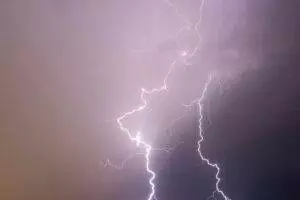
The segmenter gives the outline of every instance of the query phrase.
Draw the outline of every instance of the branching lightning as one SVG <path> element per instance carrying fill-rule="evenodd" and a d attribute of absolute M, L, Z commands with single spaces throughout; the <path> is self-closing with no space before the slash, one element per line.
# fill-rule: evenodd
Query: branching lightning
<path fill-rule="evenodd" d="M 146 101 L 145 96 L 146 94 L 151 95 L 155 93 L 159 93 L 168 90 L 167 83 L 168 78 L 172 70 L 176 63 L 176 61 L 174 61 L 170 66 L 168 71 L 164 79 L 163 84 L 161 87 L 152 89 L 151 90 L 147 90 L 143 88 L 142 87 L 141 92 L 140 99 L 142 100 L 143 104 L 136 108 L 124 114 L 117 118 L 117 122 L 121 131 L 127 134 L 131 141 L 135 141 L 137 146 L 141 146 L 146 149 L 145 150 L 146 169 L 147 171 L 151 176 L 149 180 L 149 184 L 151 188 L 151 191 L 149 195 L 148 200 L 152 200 L 155 196 L 155 187 L 154 180 L 156 176 L 155 172 L 150 168 L 150 158 L 152 149 L 153 149 L 151 145 L 149 144 L 141 138 L 141 134 L 139 131 L 134 137 L 132 134 L 129 130 L 129 129 L 124 127 L 122 121 L 128 117 L 138 112 L 140 112 L 147 108 L 148 104 L 147 99 Z"/>
<path fill-rule="evenodd" d="M 123 161 L 121 165 L 115 165 L 108 160 L 103 163 L 104 166 L 110 166 L 116 169 L 120 170 L 124 168 L 129 159 L 130 159 L 137 155 L 144 155 L 147 174 L 148 172 L 150 176 L 148 182 L 151 190 L 148 196 L 147 200 L 151 200 L 156 199 L 156 189 L 155 182 L 156 174 L 150 166 L 150 161 L 151 153 L 155 150 L 164 151 L 168 152 L 168 150 L 160 149 L 154 149 L 148 142 L 143 139 L 141 131 L 134 134 L 127 128 L 124 126 L 123 121 L 132 115 L 136 113 L 141 112 L 147 108 L 149 104 L 144 95 L 148 95 L 150 96 L 154 94 L 168 91 L 168 87 L 167 85 L 168 79 L 174 68 L 182 59 L 185 66 L 190 65 L 189 60 L 199 51 L 200 45 L 202 40 L 199 28 L 201 22 L 202 16 L 202 11 L 205 5 L 206 0 L 202 0 L 200 6 L 199 11 L 199 15 L 197 20 L 194 24 L 186 17 L 180 13 L 179 8 L 173 3 L 169 0 L 162 0 L 165 2 L 173 9 L 175 13 L 180 19 L 184 21 L 185 26 L 181 27 L 177 33 L 175 34 L 174 38 L 177 39 L 183 30 L 190 30 L 194 31 L 197 36 L 198 40 L 194 48 L 190 50 L 178 50 L 178 56 L 170 65 L 168 71 L 164 77 L 162 86 L 148 90 L 144 88 L 141 88 L 140 98 L 142 103 L 141 105 L 134 109 L 125 113 L 117 118 L 116 120 L 120 130 L 128 136 L 131 141 L 135 142 L 136 146 L 144 149 L 144 153 L 140 153 L 130 156 Z M 199 138 L 197 150 L 202 161 L 217 171 L 215 175 L 216 182 L 215 186 L 215 190 L 212 195 L 212 196 L 207 199 L 216 199 L 215 195 L 218 193 L 221 195 L 224 200 L 230 200 L 220 188 L 220 182 L 221 180 L 219 176 L 220 172 L 220 167 L 216 164 L 212 163 L 209 159 L 204 156 L 201 150 L 201 144 L 204 140 L 202 133 L 202 121 L 203 117 L 202 110 L 202 102 L 207 92 L 208 87 L 212 80 L 212 76 L 210 74 L 208 81 L 206 82 L 200 98 L 193 101 L 187 106 L 191 106 L 193 104 L 197 104 L 199 115 Z M 176 121 L 181 119 L 183 117 L 179 117 Z"/>

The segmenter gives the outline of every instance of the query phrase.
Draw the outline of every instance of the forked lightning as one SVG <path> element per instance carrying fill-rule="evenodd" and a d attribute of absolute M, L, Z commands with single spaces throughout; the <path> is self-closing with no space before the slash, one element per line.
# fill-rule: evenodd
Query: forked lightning
<path fill-rule="evenodd" d="M 201 41 L 201 36 L 199 28 L 201 21 L 202 16 L 202 12 L 206 2 L 206 0 L 202 0 L 200 4 L 199 11 L 199 15 L 197 20 L 194 24 L 186 17 L 180 13 L 179 8 L 173 3 L 169 0 L 164 0 L 175 12 L 175 13 L 180 19 L 184 21 L 185 26 L 181 27 L 178 32 L 173 36 L 176 40 L 183 30 L 191 30 L 195 32 L 197 36 L 198 40 L 195 46 L 192 50 L 178 50 L 178 57 L 171 63 L 167 73 L 164 78 L 162 86 L 148 90 L 147 90 L 142 87 L 140 97 L 142 104 L 136 108 L 132 110 L 125 113 L 117 118 L 117 123 L 121 131 L 127 135 L 131 141 L 135 142 L 136 146 L 141 147 L 145 150 L 144 155 L 146 166 L 146 171 L 150 174 L 149 183 L 151 191 L 148 196 L 147 200 L 151 200 L 156 199 L 156 188 L 154 180 L 155 180 L 156 176 L 155 172 L 151 169 L 150 164 L 150 160 L 151 154 L 154 149 L 148 142 L 144 140 L 141 132 L 131 133 L 128 128 L 123 125 L 123 121 L 129 117 L 134 114 L 142 111 L 147 108 L 148 102 L 145 97 L 145 95 L 152 95 L 156 93 L 159 93 L 168 91 L 167 81 L 174 68 L 179 62 L 183 60 L 185 65 L 189 65 L 189 61 L 198 51 L 200 47 Z M 216 180 L 215 189 L 210 199 L 216 199 L 216 193 L 220 194 L 224 200 L 230 200 L 226 195 L 220 188 L 220 182 L 221 180 L 219 176 L 220 172 L 220 169 L 218 165 L 213 163 L 208 159 L 204 156 L 201 150 L 201 144 L 204 139 L 202 132 L 202 121 L 203 117 L 202 110 L 202 102 L 205 97 L 207 90 L 209 85 L 212 80 L 212 75 L 209 75 L 209 78 L 205 85 L 201 95 L 199 99 L 194 100 L 189 106 L 196 103 L 198 108 L 199 114 L 199 134 L 200 138 L 198 142 L 198 146 L 197 150 L 202 161 L 217 171 L 215 175 Z M 104 164 L 104 166 L 111 166 L 117 169 L 122 169 L 130 157 L 119 166 L 112 164 L 108 159 Z"/>

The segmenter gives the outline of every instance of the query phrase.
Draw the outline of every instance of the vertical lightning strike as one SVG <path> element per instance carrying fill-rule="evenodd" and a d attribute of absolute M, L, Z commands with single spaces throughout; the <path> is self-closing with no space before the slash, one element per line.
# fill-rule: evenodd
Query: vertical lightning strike
<path fill-rule="evenodd" d="M 225 200 L 230 200 L 230 198 L 226 196 L 226 194 L 220 188 L 220 183 L 221 179 L 219 176 L 220 172 L 220 168 L 216 163 L 212 163 L 209 159 L 204 156 L 201 150 L 201 144 L 204 140 L 202 125 L 203 114 L 202 111 L 202 102 L 204 99 L 207 92 L 209 86 L 212 81 L 213 78 L 212 75 L 210 75 L 208 81 L 205 83 L 204 88 L 200 97 L 195 103 L 197 103 L 197 105 L 199 116 L 199 123 L 198 121 L 199 127 L 199 135 L 200 139 L 198 141 L 198 146 L 197 150 L 199 155 L 200 156 L 202 161 L 203 161 L 208 165 L 213 168 L 217 171 L 215 175 L 216 182 L 215 186 L 215 190 L 212 195 L 212 196 L 207 199 L 210 199 L 212 198 L 215 199 L 215 194 L 216 192 L 220 194 Z"/>
<path fill-rule="evenodd" d="M 118 125 L 120 130 L 126 134 L 130 140 L 135 142 L 137 147 L 142 147 L 145 151 L 143 154 L 145 159 L 146 165 L 146 171 L 151 175 L 148 182 L 151 190 L 148 196 L 147 200 L 151 200 L 156 199 L 155 192 L 155 185 L 154 180 L 156 176 L 155 172 L 151 169 L 150 164 L 150 160 L 151 154 L 153 150 L 157 150 L 161 151 L 161 149 L 154 149 L 150 144 L 143 140 L 140 131 L 134 135 L 124 126 L 122 122 L 129 117 L 134 114 L 142 111 L 148 107 L 148 102 L 145 97 L 145 95 L 154 95 L 152 94 L 168 91 L 167 82 L 170 75 L 175 65 L 181 60 L 186 66 L 190 65 L 189 61 L 199 50 L 202 39 L 199 28 L 202 18 L 202 11 L 205 5 L 206 0 L 201 0 L 199 11 L 199 15 L 197 21 L 193 23 L 187 19 L 184 15 L 179 12 L 179 8 L 169 0 L 164 0 L 175 12 L 178 17 L 185 22 L 185 26 L 181 27 L 174 37 L 176 41 L 183 30 L 189 30 L 193 29 L 197 36 L 198 40 L 195 46 L 191 51 L 187 50 L 180 50 L 178 54 L 179 58 L 175 59 L 170 66 L 167 73 L 164 78 L 162 86 L 148 90 L 142 88 L 141 90 L 140 97 L 142 104 L 136 108 L 123 114 L 116 119 Z M 204 138 L 202 134 L 202 121 L 203 117 L 202 112 L 202 102 L 207 92 L 208 87 L 212 80 L 212 76 L 209 76 L 209 80 L 206 82 L 200 98 L 192 102 L 192 104 L 197 103 L 198 107 L 199 115 L 199 132 L 200 138 L 198 142 L 198 146 L 197 150 L 202 161 L 211 167 L 217 170 L 215 177 L 216 179 L 215 190 L 210 198 L 215 199 L 215 193 L 219 193 L 225 200 L 230 200 L 220 188 L 219 184 L 221 180 L 219 176 L 220 170 L 219 166 L 213 163 L 202 154 L 201 149 L 201 143 L 203 142 Z M 104 166 L 111 166 L 117 169 L 123 169 L 128 160 L 134 156 L 130 156 L 119 166 L 112 164 L 108 159 L 104 164 Z M 168 152 L 168 150 L 164 150 L 162 151 Z M 176 121 L 180 119 L 179 117 Z"/>
<path fill-rule="evenodd" d="M 147 171 L 151 176 L 149 180 L 149 183 L 151 187 L 151 191 L 148 197 L 148 200 L 152 200 L 155 196 L 155 187 L 154 180 L 156 176 L 155 172 L 150 168 L 150 157 L 152 149 L 153 149 L 152 146 L 145 141 L 141 139 L 141 134 L 139 131 L 134 137 L 132 134 L 129 130 L 129 129 L 124 127 L 122 121 L 132 115 L 138 112 L 140 112 L 147 108 L 148 104 L 147 100 L 145 98 L 145 94 L 150 95 L 155 94 L 153 93 L 158 93 L 169 90 L 168 89 L 167 85 L 167 81 L 172 70 L 176 63 L 176 61 L 174 61 L 170 66 L 168 71 L 163 81 L 163 85 L 162 86 L 158 88 L 154 88 L 150 90 L 147 90 L 143 88 L 141 89 L 141 93 L 140 98 L 143 103 L 143 104 L 136 108 L 124 114 L 117 118 L 117 122 L 121 131 L 127 134 L 131 141 L 132 141 L 136 142 L 136 146 L 142 146 L 145 150 L 146 169 Z"/>

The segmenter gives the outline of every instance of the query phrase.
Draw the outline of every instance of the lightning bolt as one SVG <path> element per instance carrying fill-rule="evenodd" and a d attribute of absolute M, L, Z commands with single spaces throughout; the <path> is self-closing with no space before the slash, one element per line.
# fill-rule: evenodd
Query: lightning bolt
<path fill-rule="evenodd" d="M 198 20 L 194 23 L 188 20 L 188 18 L 181 14 L 178 7 L 169 0 L 162 0 L 165 2 L 174 10 L 176 15 L 182 20 L 184 21 L 186 25 L 180 28 L 178 32 L 174 35 L 175 41 L 179 36 L 183 30 L 189 30 L 193 29 L 197 36 L 198 40 L 195 46 L 191 51 L 185 50 L 181 50 L 178 52 L 178 56 L 171 64 L 163 80 L 163 84 L 159 87 L 148 90 L 144 88 L 141 88 L 140 98 L 142 103 L 141 105 L 135 108 L 130 111 L 126 112 L 117 118 L 116 121 L 120 130 L 127 135 L 129 139 L 135 143 L 137 147 L 141 147 L 144 149 L 144 153 L 141 153 L 144 155 L 146 166 L 146 170 L 150 175 L 148 182 L 151 190 L 148 196 L 147 200 L 151 200 L 156 199 L 156 187 L 154 181 L 156 177 L 156 174 L 150 166 L 150 160 L 151 154 L 155 149 L 146 141 L 142 137 L 142 133 L 138 132 L 135 134 L 131 133 L 129 129 L 124 126 L 123 121 L 132 115 L 136 113 L 141 112 L 148 107 L 148 102 L 145 97 L 145 95 L 151 96 L 154 94 L 168 91 L 167 81 L 172 71 L 176 64 L 183 60 L 183 64 L 186 66 L 191 64 L 189 61 L 199 50 L 202 38 L 200 32 L 199 28 L 202 18 L 202 11 L 204 7 L 206 0 L 202 0 L 200 5 L 199 12 Z M 197 150 L 201 160 L 211 167 L 216 169 L 217 173 L 215 175 L 216 182 L 215 186 L 215 190 L 212 195 L 212 196 L 207 199 L 216 198 L 214 194 L 218 193 L 226 200 L 230 200 L 220 188 L 219 184 L 221 180 L 219 176 L 220 172 L 220 168 L 217 164 L 213 163 L 208 159 L 204 156 L 201 150 L 201 144 L 204 140 L 202 127 L 202 121 L 203 117 L 202 110 L 202 102 L 207 92 L 208 87 L 212 80 L 212 75 L 210 75 L 208 81 L 206 82 L 200 98 L 195 100 L 190 104 L 184 106 L 190 106 L 193 104 L 198 104 L 199 120 L 199 134 L 200 138 L 198 142 L 198 146 Z M 129 159 L 137 155 L 136 153 L 134 156 L 130 156 L 119 166 L 115 165 L 108 160 L 102 164 L 105 166 L 110 166 L 120 170 L 125 166 Z M 175 121 L 182 119 L 180 118 L 176 119 Z"/>
<path fill-rule="evenodd" d="M 202 103 L 205 98 L 206 94 L 207 94 L 208 88 L 210 84 L 213 80 L 213 74 L 210 74 L 208 79 L 204 86 L 204 88 L 200 97 L 200 98 L 194 101 L 191 104 L 187 105 L 183 105 L 189 107 L 196 103 L 197 104 L 199 119 L 198 123 L 199 125 L 199 139 L 197 143 L 197 151 L 202 161 L 206 163 L 208 165 L 216 170 L 215 178 L 216 180 L 215 186 L 215 190 L 212 195 L 207 199 L 216 199 L 215 194 L 218 193 L 222 196 L 222 198 L 226 200 L 230 200 L 230 198 L 220 189 L 220 185 L 221 179 L 219 175 L 220 175 L 220 168 L 217 163 L 212 163 L 209 159 L 204 156 L 202 151 L 201 150 L 201 144 L 204 140 L 202 125 L 203 114 L 202 111 L 203 104 Z"/>
<path fill-rule="evenodd" d="M 130 140 L 136 142 L 136 146 L 141 146 L 146 149 L 145 150 L 146 169 L 147 171 L 151 176 L 149 180 L 149 184 L 151 188 L 151 191 L 149 195 L 148 200 L 152 200 L 155 196 L 155 187 L 154 180 L 156 176 L 155 172 L 150 168 L 150 159 L 152 148 L 153 147 L 141 138 L 141 132 L 138 132 L 135 136 L 130 132 L 128 128 L 124 127 L 122 121 L 132 115 L 138 112 L 140 112 L 147 108 L 148 104 L 147 100 L 145 99 L 145 95 L 152 95 L 155 93 L 159 93 L 168 90 L 167 83 L 168 78 L 172 70 L 176 63 L 176 61 L 174 61 L 170 66 L 168 71 L 164 79 L 163 84 L 162 86 L 158 88 L 154 88 L 150 90 L 147 90 L 143 88 L 141 89 L 141 93 L 140 98 L 143 103 L 143 104 L 136 108 L 130 111 L 125 113 L 119 117 L 117 118 L 117 122 L 121 131 L 125 133 L 126 133 Z"/>

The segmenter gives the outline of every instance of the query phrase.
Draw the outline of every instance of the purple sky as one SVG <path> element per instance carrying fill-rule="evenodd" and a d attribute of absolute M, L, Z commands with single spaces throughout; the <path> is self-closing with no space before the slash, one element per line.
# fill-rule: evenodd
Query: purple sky
<path fill-rule="evenodd" d="M 12 0 L 0 2 L 0 153 L 0 199 L 12 200 L 25 199 L 99 199 L 103 200 L 118 199 L 143 199 L 148 191 L 143 160 L 138 158 L 132 160 L 126 172 L 119 172 L 102 168 L 101 161 L 109 157 L 116 162 L 121 162 L 126 156 L 134 151 L 134 145 L 119 131 L 115 121 L 116 117 L 139 104 L 140 87 L 152 88 L 161 84 L 171 62 L 184 45 L 195 45 L 196 39 L 191 31 L 180 35 L 178 45 L 171 37 L 184 23 L 163 0 L 146 1 L 142 0 L 114 1 L 78 0 L 30 0 L 24 1 Z M 157 145 L 164 144 L 175 145 L 181 140 L 186 140 L 187 145 L 195 145 L 189 139 L 195 137 L 195 115 L 189 114 L 188 120 L 182 122 L 173 138 L 166 138 L 164 128 L 183 112 L 181 104 L 186 103 L 198 96 L 210 71 L 217 71 L 217 81 L 222 82 L 225 96 L 220 95 L 215 103 L 217 108 L 212 103 L 207 106 L 207 116 L 218 120 L 223 116 L 230 116 L 230 108 L 241 104 L 230 104 L 237 99 L 247 102 L 245 97 L 248 93 L 237 87 L 239 83 L 254 96 L 247 85 L 247 80 L 254 84 L 259 80 L 266 80 L 264 70 L 265 66 L 278 65 L 288 66 L 295 61 L 290 57 L 297 55 L 299 42 L 297 18 L 298 3 L 279 3 L 281 1 L 209 0 L 203 12 L 201 53 L 197 54 L 190 69 L 180 64 L 170 78 L 170 95 L 157 95 L 152 102 L 152 111 L 144 113 L 129 122 L 134 127 L 147 128 L 147 137 Z M 219 149 L 213 149 L 218 145 L 210 141 L 205 147 L 218 162 L 224 162 L 224 178 L 228 181 L 224 187 L 231 196 L 246 200 L 245 196 L 231 189 L 240 183 L 230 178 L 234 167 L 225 158 L 232 160 L 233 153 L 226 155 L 220 150 L 238 148 L 232 151 L 239 151 L 240 146 L 260 134 L 245 132 L 243 136 L 231 135 L 229 131 L 223 131 L 234 138 L 220 144 Z M 155 167 L 162 175 L 159 179 L 163 188 L 171 184 L 166 177 L 174 172 L 177 177 L 184 171 L 189 171 L 180 165 L 179 158 L 184 157 L 194 166 L 198 161 L 193 148 L 174 155 L 157 155 Z M 289 67 L 282 79 L 292 81 L 281 87 L 282 97 L 274 96 L 264 108 L 275 115 L 281 116 L 286 106 L 278 106 L 287 99 L 295 99 L 288 88 L 297 89 L 296 73 Z M 210 194 L 213 182 L 211 171 L 203 166 L 190 172 L 198 172 L 199 179 L 190 181 L 190 188 L 204 187 L 198 193 Z M 172 1 L 188 19 L 195 22 L 200 2 L 195 0 L 183 1 Z M 240 107 L 241 119 L 253 119 L 246 117 L 254 107 L 249 106 L 244 109 L 244 104 Z M 176 199 L 167 194 L 181 189 L 171 187 L 173 190 L 159 191 L 162 199 Z M 198 199 L 193 192 L 182 192 L 177 199 Z M 229 121 L 229 125 L 218 125 L 208 131 L 219 133 L 227 128 L 232 131 Z M 180 167 L 175 172 L 170 170 L 165 162 L 174 163 Z M 245 125 L 243 120 L 237 120 L 235 126 L 241 131 Z M 262 85 L 275 85 L 276 80 L 271 78 Z M 265 90 L 262 86 L 263 95 L 271 93 L 271 86 Z M 218 91 L 220 87 L 216 81 L 213 91 Z M 256 78 L 251 79 L 251 73 L 257 73 Z M 276 71 L 270 77 L 276 77 Z M 267 99 L 268 94 L 261 99 Z"/>

